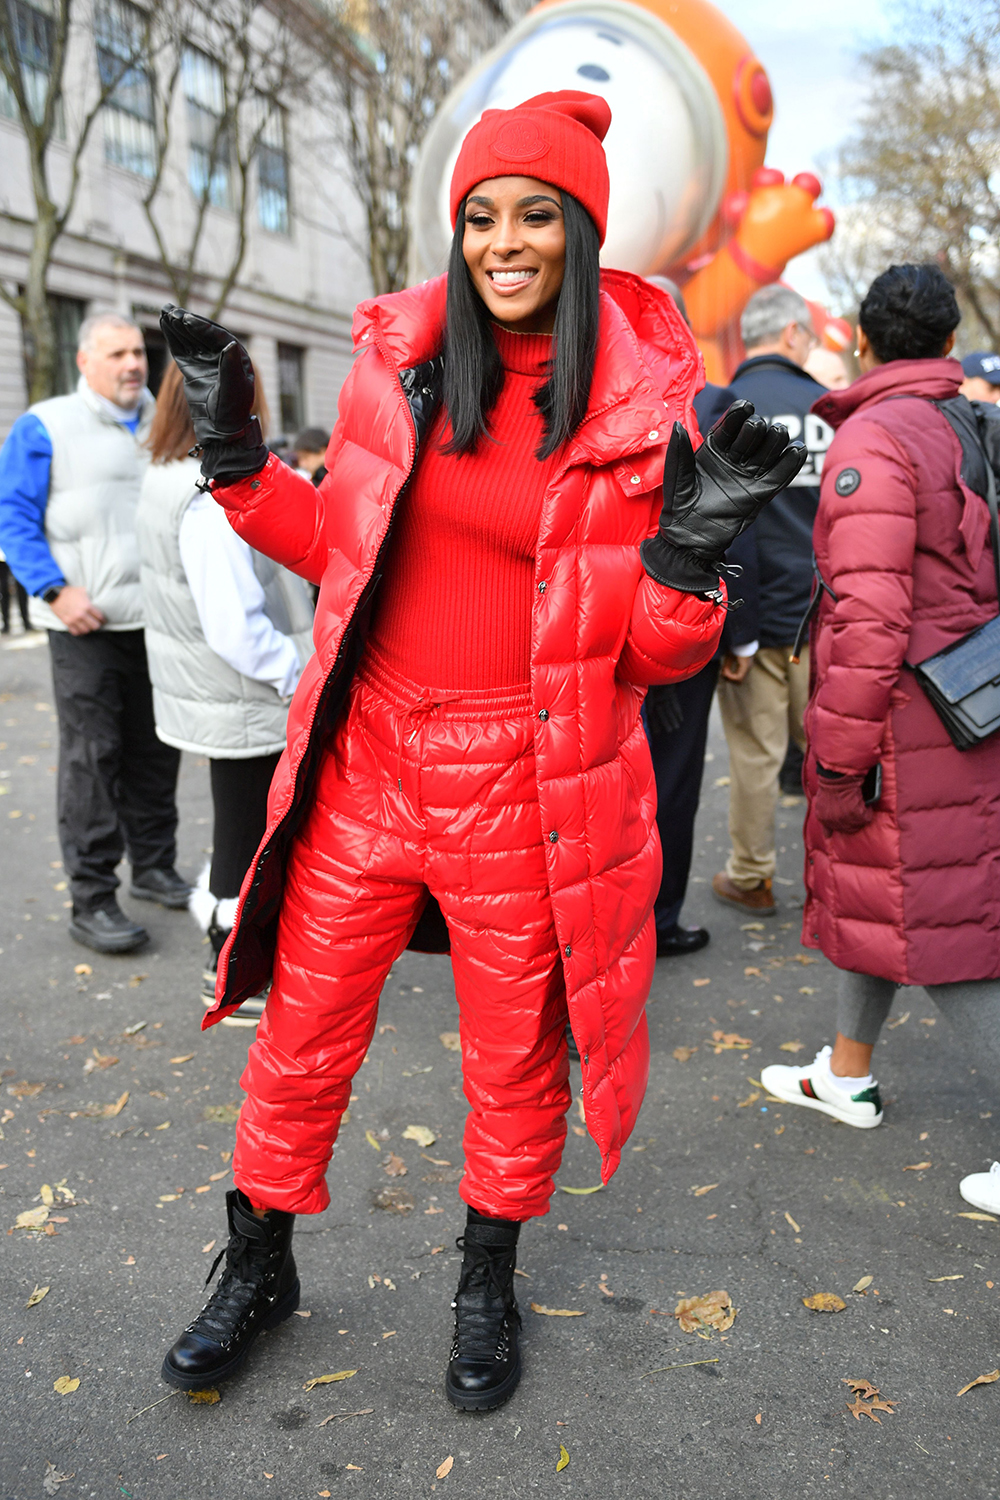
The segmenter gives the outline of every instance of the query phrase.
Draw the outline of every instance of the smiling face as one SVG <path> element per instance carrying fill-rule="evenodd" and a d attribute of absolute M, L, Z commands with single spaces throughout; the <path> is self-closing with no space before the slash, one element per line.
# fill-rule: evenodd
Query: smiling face
<path fill-rule="evenodd" d="M 476 289 L 492 318 L 519 333 L 551 333 L 565 269 L 565 230 L 559 190 L 541 181 L 525 177 L 501 177 L 478 184 L 467 197 L 464 210 L 463 255 Z"/>

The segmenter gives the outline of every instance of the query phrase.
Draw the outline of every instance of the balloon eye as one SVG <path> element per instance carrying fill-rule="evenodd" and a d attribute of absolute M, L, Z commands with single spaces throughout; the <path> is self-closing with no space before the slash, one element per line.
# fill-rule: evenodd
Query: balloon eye
<path fill-rule="evenodd" d="M 577 72 L 580 76 L 595 82 L 609 82 L 611 76 L 604 68 L 598 65 L 588 63 L 578 67 Z"/>
<path fill-rule="evenodd" d="M 770 86 L 767 76 L 757 59 L 749 54 L 740 61 L 733 82 L 734 101 L 737 113 L 742 123 L 751 134 L 759 137 L 767 134 L 773 115 L 773 103 Z"/>

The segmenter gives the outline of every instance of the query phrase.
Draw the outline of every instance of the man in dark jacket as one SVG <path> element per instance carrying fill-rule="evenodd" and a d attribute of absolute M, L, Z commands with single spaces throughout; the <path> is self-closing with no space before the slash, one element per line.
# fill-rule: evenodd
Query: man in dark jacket
<path fill-rule="evenodd" d="M 812 529 L 819 501 L 819 484 L 824 454 L 833 436 L 830 428 L 809 409 L 825 390 L 802 369 L 816 341 L 807 302 L 790 288 L 772 284 L 750 298 L 741 320 L 741 334 L 747 354 L 729 384 L 738 398 L 751 400 L 760 416 L 786 426 L 792 438 L 803 441 L 810 458 L 790 487 L 779 494 L 751 529 L 757 552 L 759 597 L 758 649 L 754 655 L 727 655 L 722 662 L 719 701 L 730 754 L 730 834 L 733 846 L 725 870 L 713 878 L 713 893 L 721 903 L 762 916 L 774 913 L 773 880 L 776 866 L 775 819 L 779 772 L 791 737 L 803 749 L 802 715 L 808 694 L 808 652 L 803 651 L 800 663 L 792 663 L 792 645 L 809 601 L 812 579 Z"/>

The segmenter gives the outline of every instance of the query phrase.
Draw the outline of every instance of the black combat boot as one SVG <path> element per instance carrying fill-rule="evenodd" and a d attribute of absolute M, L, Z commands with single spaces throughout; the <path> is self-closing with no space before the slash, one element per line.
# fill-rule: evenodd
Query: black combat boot
<path fill-rule="evenodd" d="M 226 1249 L 216 1258 L 205 1284 L 209 1283 L 224 1254 L 227 1262 L 220 1283 L 201 1312 L 168 1352 L 162 1366 L 162 1377 L 170 1384 L 190 1391 L 210 1386 L 233 1374 L 242 1364 L 259 1334 L 289 1318 L 299 1305 L 300 1286 L 291 1249 L 294 1215 L 271 1209 L 263 1219 L 256 1217 L 245 1194 L 235 1189 L 226 1194 L 230 1236 Z"/>
<path fill-rule="evenodd" d="M 470 1208 L 464 1237 L 455 1242 L 465 1252 L 454 1307 L 456 1314 L 455 1333 L 446 1380 L 446 1394 L 451 1403 L 462 1410 L 483 1411 L 498 1407 L 510 1398 L 517 1386 L 521 1372 L 518 1337 L 521 1321 L 513 1289 L 519 1222 L 484 1217 Z"/>

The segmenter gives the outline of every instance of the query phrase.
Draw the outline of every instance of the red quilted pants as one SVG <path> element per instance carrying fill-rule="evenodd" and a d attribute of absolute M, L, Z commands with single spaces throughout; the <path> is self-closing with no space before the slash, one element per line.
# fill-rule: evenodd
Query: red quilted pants
<path fill-rule="evenodd" d="M 533 719 L 527 689 L 433 696 L 389 673 L 382 664 L 366 659 L 353 687 L 349 708 L 318 773 L 315 800 L 293 846 L 286 875 L 272 990 L 241 1082 L 247 1096 L 239 1121 L 234 1166 L 235 1182 L 254 1202 L 296 1213 L 320 1212 L 330 1202 L 325 1175 L 352 1083 L 374 1033 L 379 996 L 388 972 L 407 944 L 429 887 L 447 920 L 460 1018 L 464 1086 L 469 1105 L 461 1197 L 486 1215 L 522 1220 L 546 1212 L 565 1139 L 569 1091 L 564 984 L 548 891 L 534 772 Z"/>

